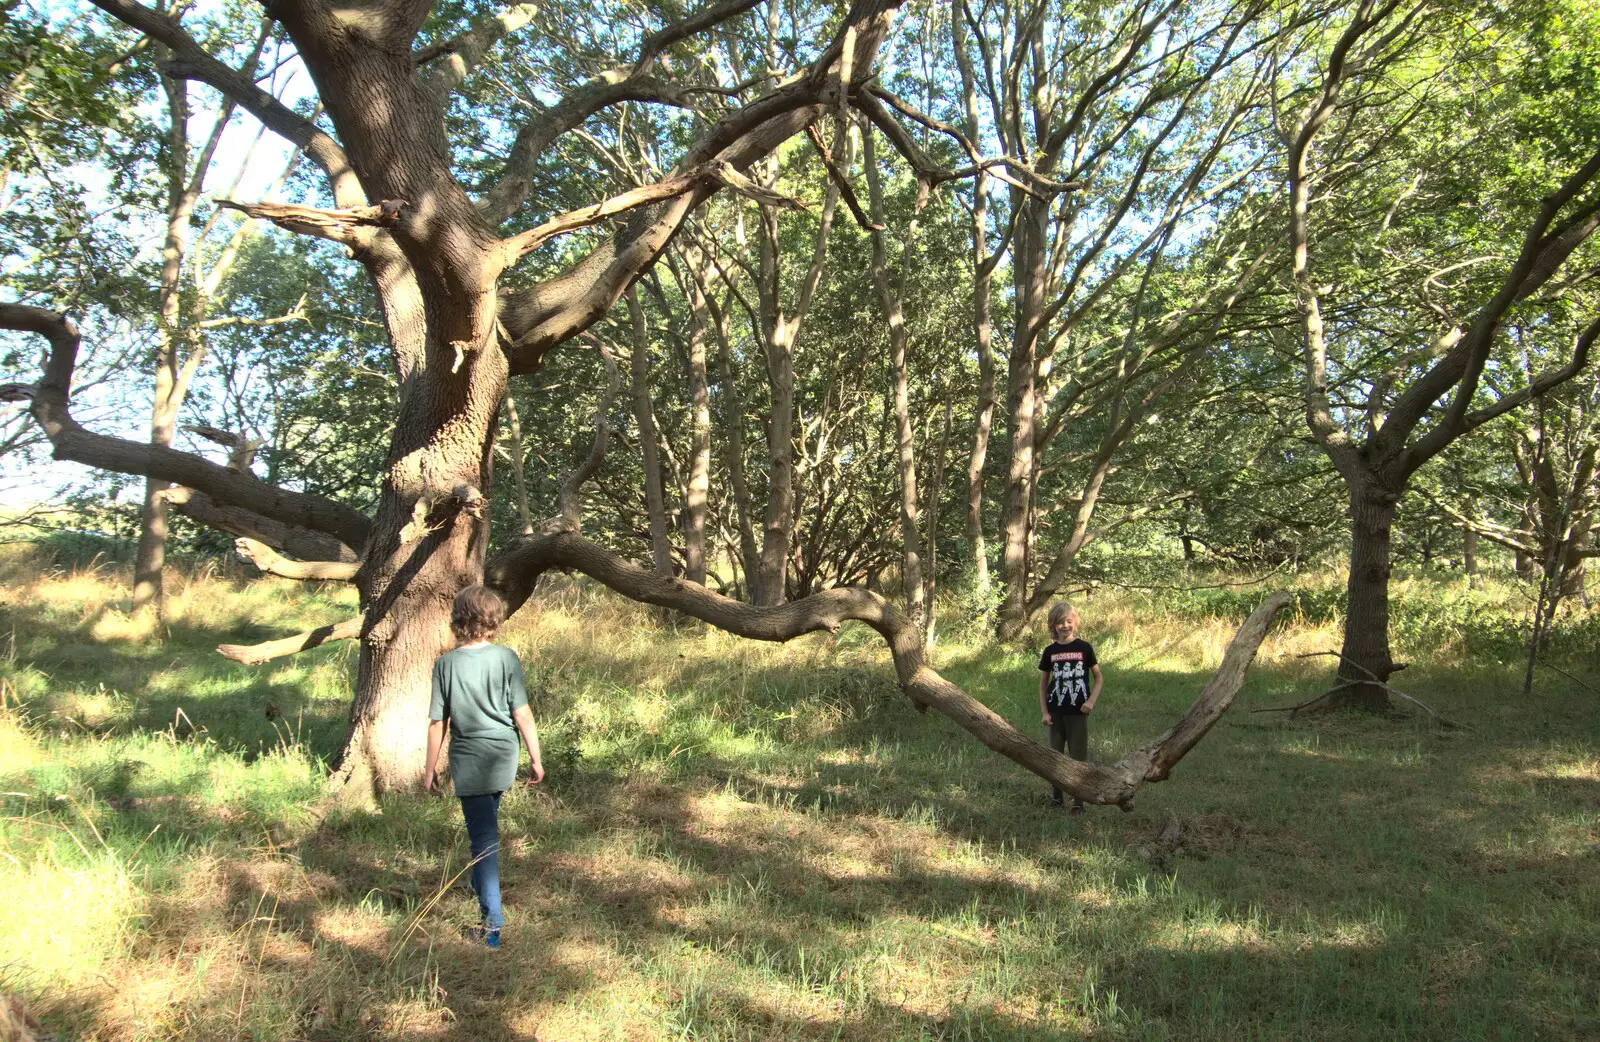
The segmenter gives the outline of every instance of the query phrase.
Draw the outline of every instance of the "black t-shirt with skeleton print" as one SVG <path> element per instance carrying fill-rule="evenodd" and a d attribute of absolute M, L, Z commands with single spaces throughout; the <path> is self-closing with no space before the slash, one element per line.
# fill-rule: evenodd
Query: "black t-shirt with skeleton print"
<path fill-rule="evenodd" d="M 1075 639 L 1067 643 L 1052 643 L 1042 651 L 1038 669 L 1048 673 L 1047 703 L 1051 710 L 1081 715 L 1083 705 L 1089 698 L 1091 670 L 1098 662 L 1092 645 L 1081 639 Z"/>

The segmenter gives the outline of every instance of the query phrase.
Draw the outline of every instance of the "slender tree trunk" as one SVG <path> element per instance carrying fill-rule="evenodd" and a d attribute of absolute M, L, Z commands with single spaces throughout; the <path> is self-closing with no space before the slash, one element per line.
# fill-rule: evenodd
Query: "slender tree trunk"
<path fill-rule="evenodd" d="M 995 406 L 995 377 L 992 338 L 991 297 L 993 265 L 988 255 L 988 177 L 981 169 L 974 178 L 971 232 L 974 280 L 972 297 L 974 342 L 979 366 L 979 382 L 973 438 L 968 458 L 966 492 L 966 537 L 972 568 L 972 589 L 980 603 L 986 601 L 991 587 L 983 522 L 983 497 L 984 475 Z M 967 135 L 973 141 L 980 140 L 982 127 L 975 74 L 967 48 L 967 29 L 964 14 L 958 10 L 952 14 L 953 43 L 962 83 Z"/>
<path fill-rule="evenodd" d="M 719 411 L 727 425 L 725 453 L 737 520 L 741 567 L 744 574 L 746 589 L 745 596 L 752 603 L 759 603 L 755 589 L 759 581 L 760 553 L 754 532 L 754 510 L 744 467 L 746 448 L 742 400 L 737 386 L 725 316 L 713 297 L 707 295 L 706 300 L 718 342 L 718 359 L 721 390 L 721 407 Z"/>
<path fill-rule="evenodd" d="M 759 288 L 770 391 L 770 412 L 767 427 L 769 469 L 759 584 L 752 579 L 752 602 L 763 605 L 780 605 L 786 597 L 797 501 L 795 439 L 794 351 L 826 262 L 829 236 L 839 197 L 838 189 L 830 180 L 824 196 L 812 256 L 791 314 L 782 303 L 781 256 L 778 216 L 772 206 L 762 208 L 759 237 L 760 263 Z M 849 144 L 840 149 L 842 166 L 849 169 Z"/>
<path fill-rule="evenodd" d="M 174 399 L 182 334 L 181 307 L 181 280 L 189 223 L 198 191 L 190 191 L 189 165 L 187 81 L 161 76 L 170 114 L 167 181 L 168 195 L 167 228 L 163 246 L 154 394 L 151 414 L 150 443 L 164 448 L 171 445 L 175 434 L 176 406 Z M 168 531 L 168 507 L 164 497 L 171 483 L 147 477 L 134 565 L 132 606 L 135 611 L 148 607 L 159 611 L 162 603 L 165 550 Z"/>
<path fill-rule="evenodd" d="M 977 179 L 977 198 L 974 219 L 974 258 L 977 271 L 973 291 L 975 340 L 979 366 L 979 388 L 973 440 L 968 459 L 966 494 L 966 534 L 973 570 L 972 581 L 974 591 L 980 600 L 987 600 L 991 583 L 983 521 L 984 481 L 986 462 L 995 406 L 995 371 L 992 342 L 992 325 L 990 309 L 991 273 L 986 257 L 986 207 L 985 176 L 980 173 Z"/>
<path fill-rule="evenodd" d="M 200 321 L 205 317 L 211 294 L 234 261 L 246 228 L 237 232 L 208 279 L 202 276 L 200 256 L 192 259 L 195 281 L 190 322 L 183 322 L 182 274 L 189 247 L 189 228 L 208 170 L 235 108 L 234 100 L 225 100 L 190 169 L 188 80 L 160 75 L 169 110 L 167 186 L 168 190 L 167 231 L 163 242 L 155 383 L 152 405 L 150 444 L 169 448 L 174 440 L 177 418 L 191 378 L 203 357 L 204 345 L 199 338 Z M 134 569 L 132 608 L 161 610 L 169 508 L 165 497 L 171 483 L 147 477 Z M 254 51 L 245 63 L 245 72 L 253 71 L 267 37 L 267 22 L 263 21 Z M 166 46 L 155 47 L 159 60 L 171 56 Z M 187 359 L 183 359 L 183 347 L 189 347 Z"/>
<path fill-rule="evenodd" d="M 706 549 L 706 523 L 710 476 L 711 448 L 711 427 L 706 348 L 709 320 L 703 270 L 697 257 L 689 260 L 690 267 L 696 267 L 686 285 L 690 307 L 690 324 L 688 377 L 691 411 L 691 436 L 689 470 L 685 508 L 685 579 L 704 586 L 707 576 Z"/>
<path fill-rule="evenodd" d="M 888 274 L 885 231 L 871 231 L 872 254 L 871 275 L 884 311 L 891 354 L 893 405 L 897 437 L 897 464 L 900 483 L 900 519 L 902 554 L 902 588 L 912 625 L 924 627 L 926 612 L 913 425 L 910 414 L 907 336 L 903 312 L 903 293 L 918 221 L 914 217 L 908 225 L 901 259 L 902 275 L 898 288 L 891 285 Z M 873 223 L 884 224 L 884 207 L 871 132 L 864 135 L 864 157 Z"/>
<path fill-rule="evenodd" d="M 928 566 L 926 570 L 925 587 L 926 623 L 924 630 L 924 651 L 931 651 L 936 642 L 938 572 L 938 528 L 952 417 L 952 397 L 948 388 L 944 396 L 942 426 L 937 445 L 927 499 Z"/>
<path fill-rule="evenodd" d="M 1389 639 L 1389 586 L 1392 525 L 1399 496 L 1372 487 L 1377 483 L 1370 479 L 1352 488 L 1350 502 L 1352 542 L 1347 591 L 1348 607 L 1339 679 L 1354 686 L 1337 691 L 1330 700 L 1332 705 L 1380 711 L 1390 707 L 1386 690 L 1366 681 L 1386 682 L 1396 667 L 1391 657 Z"/>
<path fill-rule="evenodd" d="M 649 337 L 647 320 L 639 300 L 637 285 L 632 285 L 627 292 L 628 309 L 632 330 L 632 354 L 631 367 L 634 410 L 639 439 L 653 568 L 658 574 L 671 575 L 673 571 L 658 444 L 658 435 L 654 421 L 649 382 Z"/>
<path fill-rule="evenodd" d="M 507 423 L 509 448 L 508 455 L 515 483 L 516 502 L 522 534 L 529 535 L 534 533 L 526 484 L 525 450 L 519 414 L 514 399 L 508 388 L 504 401 Z"/>
<path fill-rule="evenodd" d="M 794 373 L 792 327 L 778 302 L 781 289 L 777 214 L 771 207 L 764 207 L 760 224 L 760 267 L 766 340 L 766 360 L 770 394 L 770 407 L 766 426 L 768 484 L 758 573 L 752 575 L 752 603 L 768 606 L 781 604 L 785 598 L 794 511 Z"/>

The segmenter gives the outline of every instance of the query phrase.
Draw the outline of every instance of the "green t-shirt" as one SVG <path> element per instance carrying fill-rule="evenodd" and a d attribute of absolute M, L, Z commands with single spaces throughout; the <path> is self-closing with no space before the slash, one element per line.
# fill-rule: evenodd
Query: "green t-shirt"
<path fill-rule="evenodd" d="M 433 668 L 430 719 L 450 721 L 449 765 L 457 796 L 470 796 L 506 791 L 513 784 L 519 757 L 518 738 L 512 712 L 528 703 L 522 666 L 514 651 L 496 644 L 453 649 L 438 658 Z"/>

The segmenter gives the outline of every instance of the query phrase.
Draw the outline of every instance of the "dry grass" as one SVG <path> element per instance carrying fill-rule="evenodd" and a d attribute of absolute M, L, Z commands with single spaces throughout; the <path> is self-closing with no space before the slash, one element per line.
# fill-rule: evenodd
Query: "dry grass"
<path fill-rule="evenodd" d="M 18 996 L 59 1036 L 88 1039 L 565 1039 L 1594 1038 L 1600 1031 L 1592 980 L 1600 975 L 1600 767 L 1594 702 L 1559 688 L 1532 705 L 1509 705 L 1504 675 L 1442 651 L 1410 675 L 1418 693 L 1476 724 L 1470 733 L 1439 733 L 1414 719 L 1291 721 L 1236 712 L 1131 815 L 1052 816 L 1038 784 L 939 719 L 915 715 L 894 692 L 883 654 L 863 631 L 764 646 L 693 627 L 662 629 L 651 611 L 566 583 L 506 635 L 530 666 L 552 776 L 546 786 L 509 793 L 502 814 L 508 913 L 505 950 L 491 954 L 466 937 L 476 906 L 458 879 L 467 847 L 453 802 L 395 797 L 378 816 L 323 813 L 318 758 L 336 746 L 352 663 L 339 648 L 248 671 L 208 655 L 220 633 L 245 626 L 294 628 L 348 611 L 347 592 L 186 576 L 169 622 L 159 627 L 121 614 L 115 575 L 64 573 L 1 558 L 0 622 L 14 649 L 0 672 L 0 788 L 9 792 L 0 839 L 0 881 L 14 910 L 0 926 L 0 991 Z M 1097 597 L 1082 607 L 1109 678 L 1094 753 L 1106 759 L 1166 727 L 1198 689 L 1236 623 L 1130 595 Z M 1303 617 L 1271 637 L 1240 708 L 1306 695 L 1329 673 L 1326 661 L 1293 657 L 1335 645 L 1336 622 Z M 956 645 L 940 651 L 941 669 L 1024 727 L 1032 724 L 1032 651 Z"/>

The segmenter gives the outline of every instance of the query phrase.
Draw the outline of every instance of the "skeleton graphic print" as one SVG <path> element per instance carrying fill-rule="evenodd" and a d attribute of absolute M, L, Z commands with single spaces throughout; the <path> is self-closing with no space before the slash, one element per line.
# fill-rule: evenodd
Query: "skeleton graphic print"
<path fill-rule="evenodd" d="M 1097 658 L 1091 645 L 1079 638 L 1065 644 L 1051 643 L 1040 656 L 1039 669 L 1049 674 L 1047 701 L 1052 710 L 1061 710 L 1071 713 L 1081 713 L 1083 704 L 1087 701 L 1090 691 L 1091 670 L 1097 663 Z"/>

